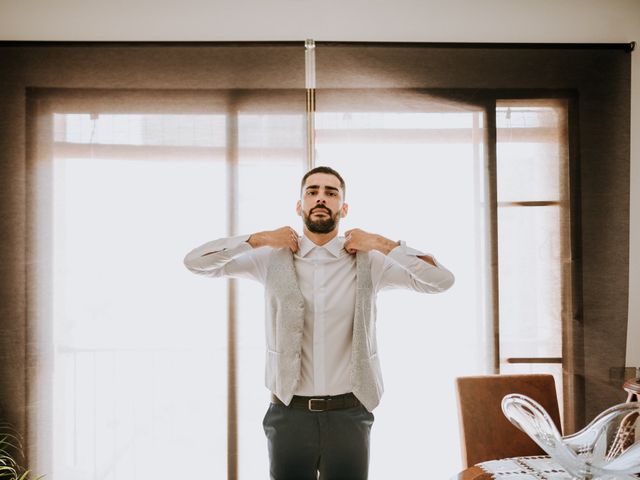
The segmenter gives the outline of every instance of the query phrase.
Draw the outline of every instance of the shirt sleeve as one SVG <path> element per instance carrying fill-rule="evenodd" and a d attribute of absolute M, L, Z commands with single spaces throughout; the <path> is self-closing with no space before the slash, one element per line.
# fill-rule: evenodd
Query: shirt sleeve
<path fill-rule="evenodd" d="M 194 249 L 185 256 L 184 263 L 187 269 L 196 274 L 211 277 L 248 278 L 264 284 L 266 277 L 268 259 L 272 249 L 268 246 L 254 249 L 247 241 L 251 235 L 242 235 L 234 237 L 223 238 L 208 242 Z"/>
<path fill-rule="evenodd" d="M 386 256 L 379 252 L 372 252 L 372 278 L 376 292 L 387 289 L 403 288 L 425 293 L 436 293 L 444 291 L 451 287 L 455 281 L 454 276 L 450 271 L 437 261 L 433 255 L 425 253 L 407 246 L 404 241 L 400 241 L 400 245 L 395 248 Z M 436 267 L 418 257 L 428 256 L 435 262 Z"/>

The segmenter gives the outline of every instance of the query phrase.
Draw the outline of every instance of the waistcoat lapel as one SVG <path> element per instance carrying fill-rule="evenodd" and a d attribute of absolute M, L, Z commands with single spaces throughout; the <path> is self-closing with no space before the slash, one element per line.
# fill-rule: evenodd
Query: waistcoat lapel
<path fill-rule="evenodd" d="M 267 278 L 265 286 L 266 302 L 267 364 L 266 379 L 267 387 L 285 403 L 289 403 L 298 384 L 301 373 L 301 355 L 304 320 L 304 298 L 298 286 L 293 256 L 289 249 L 279 249 L 273 251 L 267 272 Z"/>
<path fill-rule="evenodd" d="M 373 367 L 378 367 L 375 325 L 375 305 L 373 297 L 373 289 L 370 266 L 367 252 L 356 252 L 356 292 L 352 347 L 351 368 L 351 381 L 354 393 L 370 412 L 377 405 L 382 394 L 382 384 L 378 369 Z"/>

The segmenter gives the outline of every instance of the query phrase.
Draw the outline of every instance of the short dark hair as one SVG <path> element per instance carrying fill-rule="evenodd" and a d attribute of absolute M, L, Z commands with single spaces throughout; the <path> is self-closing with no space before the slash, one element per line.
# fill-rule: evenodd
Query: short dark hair
<path fill-rule="evenodd" d="M 327 166 L 319 166 L 310 170 L 302 177 L 301 184 L 301 193 L 304 187 L 306 179 L 311 175 L 318 173 L 330 174 L 336 177 L 340 182 L 340 186 L 343 192 L 343 199 L 346 195 L 345 183 L 341 175 L 335 170 Z"/>

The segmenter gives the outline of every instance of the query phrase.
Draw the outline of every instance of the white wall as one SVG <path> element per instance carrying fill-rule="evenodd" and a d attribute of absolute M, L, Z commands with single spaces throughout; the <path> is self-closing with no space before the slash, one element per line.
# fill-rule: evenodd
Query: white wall
<path fill-rule="evenodd" d="M 0 40 L 169 40 L 180 41 L 253 40 L 338 40 L 342 41 L 549 42 L 620 43 L 640 40 L 640 1 L 636 0 L 463 0 L 347 0 L 222 0 L 0 0 Z M 632 74 L 632 133 L 631 158 L 631 228 L 629 326 L 627 366 L 640 366 L 640 132 L 640 62 L 634 59 Z"/>

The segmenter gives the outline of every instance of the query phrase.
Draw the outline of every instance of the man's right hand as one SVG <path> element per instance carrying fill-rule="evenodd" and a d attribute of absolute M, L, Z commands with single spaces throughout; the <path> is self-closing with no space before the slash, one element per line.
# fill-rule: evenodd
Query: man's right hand
<path fill-rule="evenodd" d="M 294 229 L 288 226 L 286 226 L 275 230 L 269 231 L 265 231 L 252 234 L 247 241 L 253 248 L 257 248 L 265 246 L 269 246 L 273 248 L 289 248 L 294 254 L 298 249 L 298 234 Z"/>

